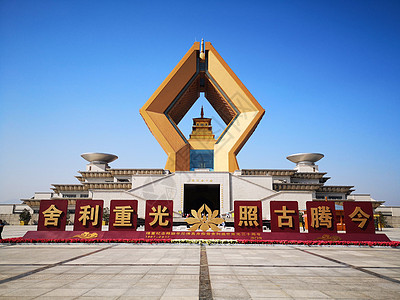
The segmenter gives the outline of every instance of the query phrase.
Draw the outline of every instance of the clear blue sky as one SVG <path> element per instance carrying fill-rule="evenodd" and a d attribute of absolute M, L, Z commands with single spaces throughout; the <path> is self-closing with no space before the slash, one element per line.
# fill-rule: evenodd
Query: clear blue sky
<path fill-rule="evenodd" d="M 34 191 L 49 191 L 51 183 L 78 183 L 74 176 L 86 166 L 80 154 L 86 152 L 105 152 L 117 154 L 120 158 L 110 165 L 115 168 L 164 168 L 166 155 L 151 134 L 139 114 L 139 110 L 195 41 L 203 37 L 213 45 L 267 112 L 255 132 L 238 156 L 240 168 L 294 168 L 293 164 L 285 159 L 287 155 L 300 152 L 319 152 L 326 155 L 319 163 L 320 171 L 328 173 L 330 185 L 354 185 L 357 193 L 371 193 L 372 197 L 392 205 L 400 205 L 400 138 L 400 1 L 69 1 L 15 1 L 1 0 L 0 8 L 0 203 L 19 203 L 19 199 L 33 196 Z M 190 118 L 198 116 L 200 106 L 206 100 L 199 100 L 179 127 L 187 134 L 190 130 Z M 206 106 L 206 115 L 215 117 L 216 113 Z"/>

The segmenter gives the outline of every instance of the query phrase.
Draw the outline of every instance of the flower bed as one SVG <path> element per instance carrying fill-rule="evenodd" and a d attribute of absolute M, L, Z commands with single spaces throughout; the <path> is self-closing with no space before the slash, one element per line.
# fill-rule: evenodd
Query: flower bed
<path fill-rule="evenodd" d="M 130 243 L 134 244 L 149 243 L 151 244 L 156 243 L 167 243 L 198 244 L 206 244 L 210 245 L 217 244 L 249 244 L 282 245 L 297 245 L 316 246 L 333 245 L 350 246 L 389 247 L 400 248 L 400 241 L 394 241 L 385 242 L 379 241 L 320 241 L 284 240 L 213 240 L 209 239 L 205 240 L 199 239 L 135 239 L 28 239 L 20 237 L 18 238 L 12 238 L 0 240 L 0 243 L 16 244 L 19 243 L 33 244 L 40 243 L 115 243 Z"/>

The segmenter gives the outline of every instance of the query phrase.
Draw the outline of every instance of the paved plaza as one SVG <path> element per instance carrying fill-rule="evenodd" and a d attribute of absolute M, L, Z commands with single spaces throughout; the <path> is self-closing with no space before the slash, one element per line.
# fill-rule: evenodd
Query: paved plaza
<path fill-rule="evenodd" d="M 162 244 L 58 244 L 14 245 L 0 244 L 0 299 L 192 299 L 263 299 L 267 298 L 316 299 L 323 298 L 346 299 L 400 299 L 400 249 L 387 248 L 349 247 L 338 246 L 322 247 L 268 245 L 220 245 Z M 3 238 L 21 236 L 29 228 L 22 226 L 6 226 Z M 400 240 L 400 229 L 384 230 L 392 240 Z"/>

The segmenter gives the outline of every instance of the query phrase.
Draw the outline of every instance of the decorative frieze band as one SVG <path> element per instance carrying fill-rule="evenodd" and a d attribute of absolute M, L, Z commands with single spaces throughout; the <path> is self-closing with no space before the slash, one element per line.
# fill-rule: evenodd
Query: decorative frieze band
<path fill-rule="evenodd" d="M 321 184 L 313 184 L 295 183 L 273 183 L 273 188 L 275 191 L 288 190 L 298 190 L 313 191 L 318 189 L 323 185 Z"/>
<path fill-rule="evenodd" d="M 296 170 L 279 170 L 259 169 L 242 169 L 241 171 L 241 175 L 246 176 L 271 176 L 291 176 L 297 172 Z"/>

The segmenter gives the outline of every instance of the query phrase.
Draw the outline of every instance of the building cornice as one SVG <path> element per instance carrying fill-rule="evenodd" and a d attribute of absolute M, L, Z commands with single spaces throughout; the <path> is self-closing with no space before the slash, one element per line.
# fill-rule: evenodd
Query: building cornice
<path fill-rule="evenodd" d="M 313 179 L 319 179 L 324 178 L 322 177 L 328 173 L 318 172 L 295 172 L 292 177 L 295 178 Z"/>
<path fill-rule="evenodd" d="M 53 184 L 51 185 L 55 187 L 51 189 L 56 193 L 58 193 L 62 191 L 87 191 L 87 189 L 84 185 L 78 184 Z"/>
<path fill-rule="evenodd" d="M 316 191 L 319 192 L 336 193 L 343 193 L 350 194 L 350 193 L 355 190 L 351 189 L 355 186 L 322 186 Z"/>
<path fill-rule="evenodd" d="M 100 189 L 100 190 L 105 189 L 113 189 L 128 190 L 132 188 L 132 183 L 128 182 L 118 182 L 114 183 L 84 183 L 84 185 L 87 190 Z"/>
<path fill-rule="evenodd" d="M 22 203 L 25 204 L 32 208 L 36 208 L 40 207 L 40 200 L 34 199 L 20 199 L 24 202 Z"/>
<path fill-rule="evenodd" d="M 85 182 L 85 178 L 82 176 L 75 176 L 75 178 L 76 178 L 81 182 Z"/>
<path fill-rule="evenodd" d="M 321 184 L 313 184 L 295 183 L 273 183 L 273 188 L 275 191 L 290 190 L 297 191 L 301 190 L 310 191 L 314 191 L 318 189 L 323 185 Z"/>
<path fill-rule="evenodd" d="M 319 181 L 321 182 L 319 183 L 324 183 L 328 181 L 331 177 L 323 177 L 322 178 L 321 177 Z"/>
<path fill-rule="evenodd" d="M 164 169 L 109 169 L 109 171 L 112 176 L 119 175 L 164 175 L 165 173 Z"/>
<path fill-rule="evenodd" d="M 241 175 L 244 176 L 292 176 L 298 171 L 294 170 L 290 170 L 282 169 L 283 170 L 277 169 L 242 169 L 241 171 Z"/>
<path fill-rule="evenodd" d="M 112 172 L 95 172 L 79 171 L 83 178 L 108 178 L 113 177 L 111 173 Z"/>

